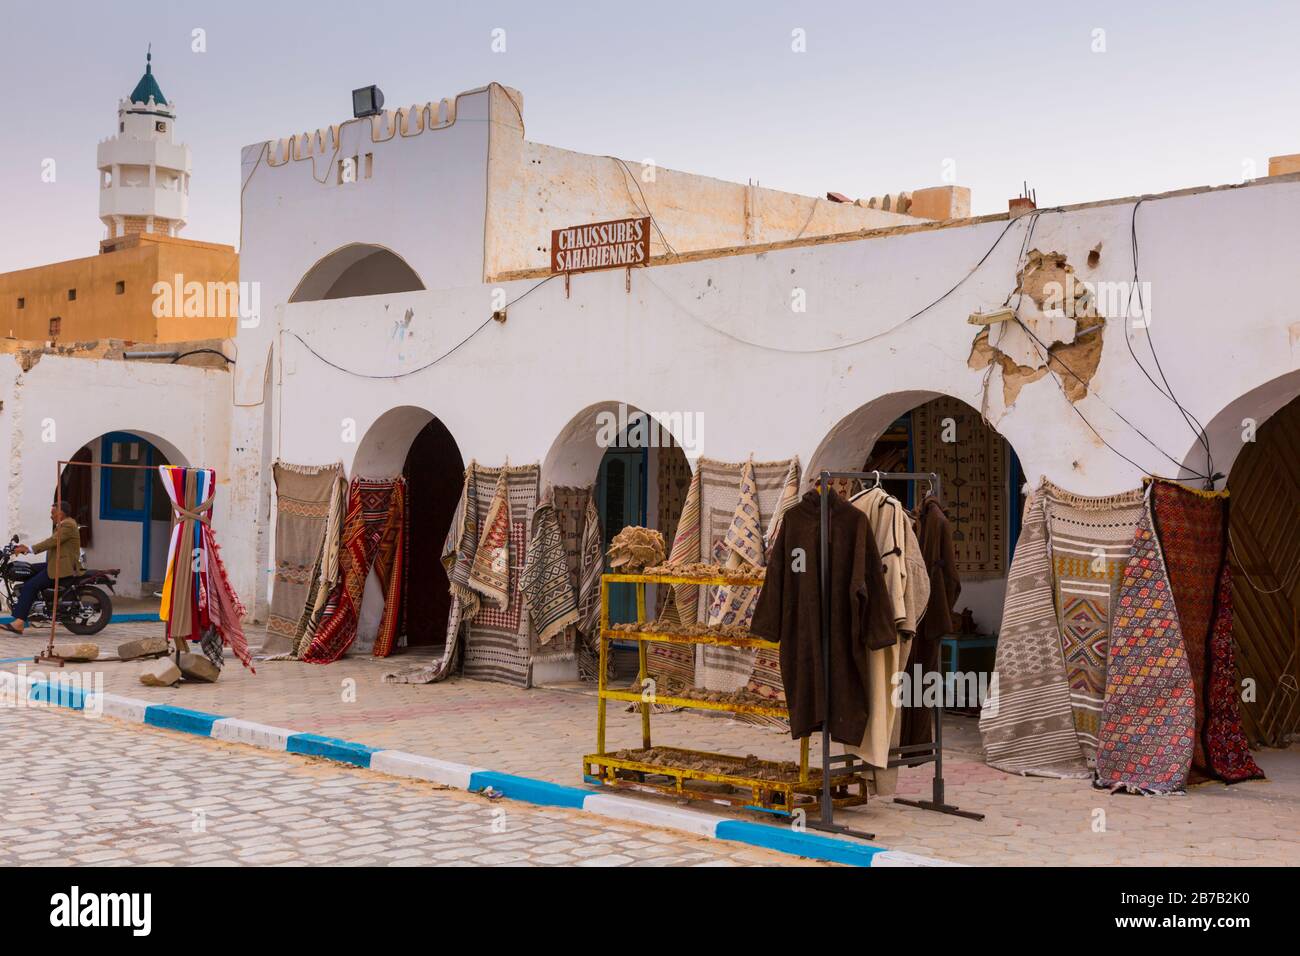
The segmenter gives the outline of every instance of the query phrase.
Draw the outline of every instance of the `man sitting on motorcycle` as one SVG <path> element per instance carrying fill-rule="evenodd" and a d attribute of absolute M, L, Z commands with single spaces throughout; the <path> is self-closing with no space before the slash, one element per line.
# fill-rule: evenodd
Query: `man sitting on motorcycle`
<path fill-rule="evenodd" d="M 15 550 L 15 554 L 40 553 L 53 551 L 57 542 L 58 549 L 55 576 L 65 580 L 83 572 L 80 556 L 80 532 L 76 520 L 67 514 L 68 506 L 64 501 L 56 501 L 51 509 L 51 518 L 54 528 L 53 535 L 29 547 L 19 544 Z M 13 633 L 22 634 L 26 626 L 26 619 L 32 604 L 43 589 L 52 585 L 53 577 L 49 574 L 48 561 L 36 568 L 31 576 L 23 583 L 19 597 L 13 608 L 13 623 L 0 626 Z"/>

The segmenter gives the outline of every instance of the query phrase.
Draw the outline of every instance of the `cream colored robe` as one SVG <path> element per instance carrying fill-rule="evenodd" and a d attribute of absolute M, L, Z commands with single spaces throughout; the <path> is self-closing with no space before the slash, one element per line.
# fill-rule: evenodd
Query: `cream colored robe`
<path fill-rule="evenodd" d="M 886 769 L 890 748 L 899 744 L 901 728 L 895 696 L 894 676 L 905 666 L 916 627 L 928 603 L 930 587 L 919 544 L 910 519 L 902 504 L 881 489 L 872 489 L 851 502 L 869 516 L 878 551 L 882 557 L 887 588 L 895 609 L 894 617 L 899 629 L 899 642 L 889 647 L 870 651 L 868 663 L 868 711 L 866 731 L 861 746 L 848 749 L 879 769 L 875 775 L 875 793 L 882 796 L 892 794 L 896 788 L 897 768 Z"/>

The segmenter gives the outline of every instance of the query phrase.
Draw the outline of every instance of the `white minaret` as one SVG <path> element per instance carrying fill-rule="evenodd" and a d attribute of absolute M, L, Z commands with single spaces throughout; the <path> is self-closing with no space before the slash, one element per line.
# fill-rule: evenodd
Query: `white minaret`
<path fill-rule="evenodd" d="M 145 72 L 128 98 L 119 102 L 117 135 L 100 142 L 97 151 L 97 163 L 101 178 L 100 217 L 106 228 L 106 239 L 144 232 L 154 232 L 175 237 L 185 225 L 191 170 L 191 155 L 188 145 L 173 143 L 173 128 L 176 115 L 175 105 L 166 100 L 152 73 L 150 50 Z"/>

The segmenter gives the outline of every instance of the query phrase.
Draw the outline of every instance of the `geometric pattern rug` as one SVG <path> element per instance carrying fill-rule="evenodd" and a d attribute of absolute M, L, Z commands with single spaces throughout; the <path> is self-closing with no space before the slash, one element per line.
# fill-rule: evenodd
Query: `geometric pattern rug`
<path fill-rule="evenodd" d="M 1147 794 L 1181 793 L 1187 782 L 1192 760 L 1195 731 L 1195 693 L 1167 568 L 1148 500 L 1136 529 L 1130 557 L 1125 567 L 1112 626 L 1105 695 L 1096 762 L 1098 787 Z"/>

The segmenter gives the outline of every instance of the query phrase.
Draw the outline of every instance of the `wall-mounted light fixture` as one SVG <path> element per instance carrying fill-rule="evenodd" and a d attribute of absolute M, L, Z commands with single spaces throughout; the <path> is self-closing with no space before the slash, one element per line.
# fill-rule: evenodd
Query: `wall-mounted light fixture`
<path fill-rule="evenodd" d="M 378 114 L 383 110 L 384 98 L 382 91 L 376 86 L 372 85 L 353 90 L 352 95 L 354 117 L 359 118 Z"/>

